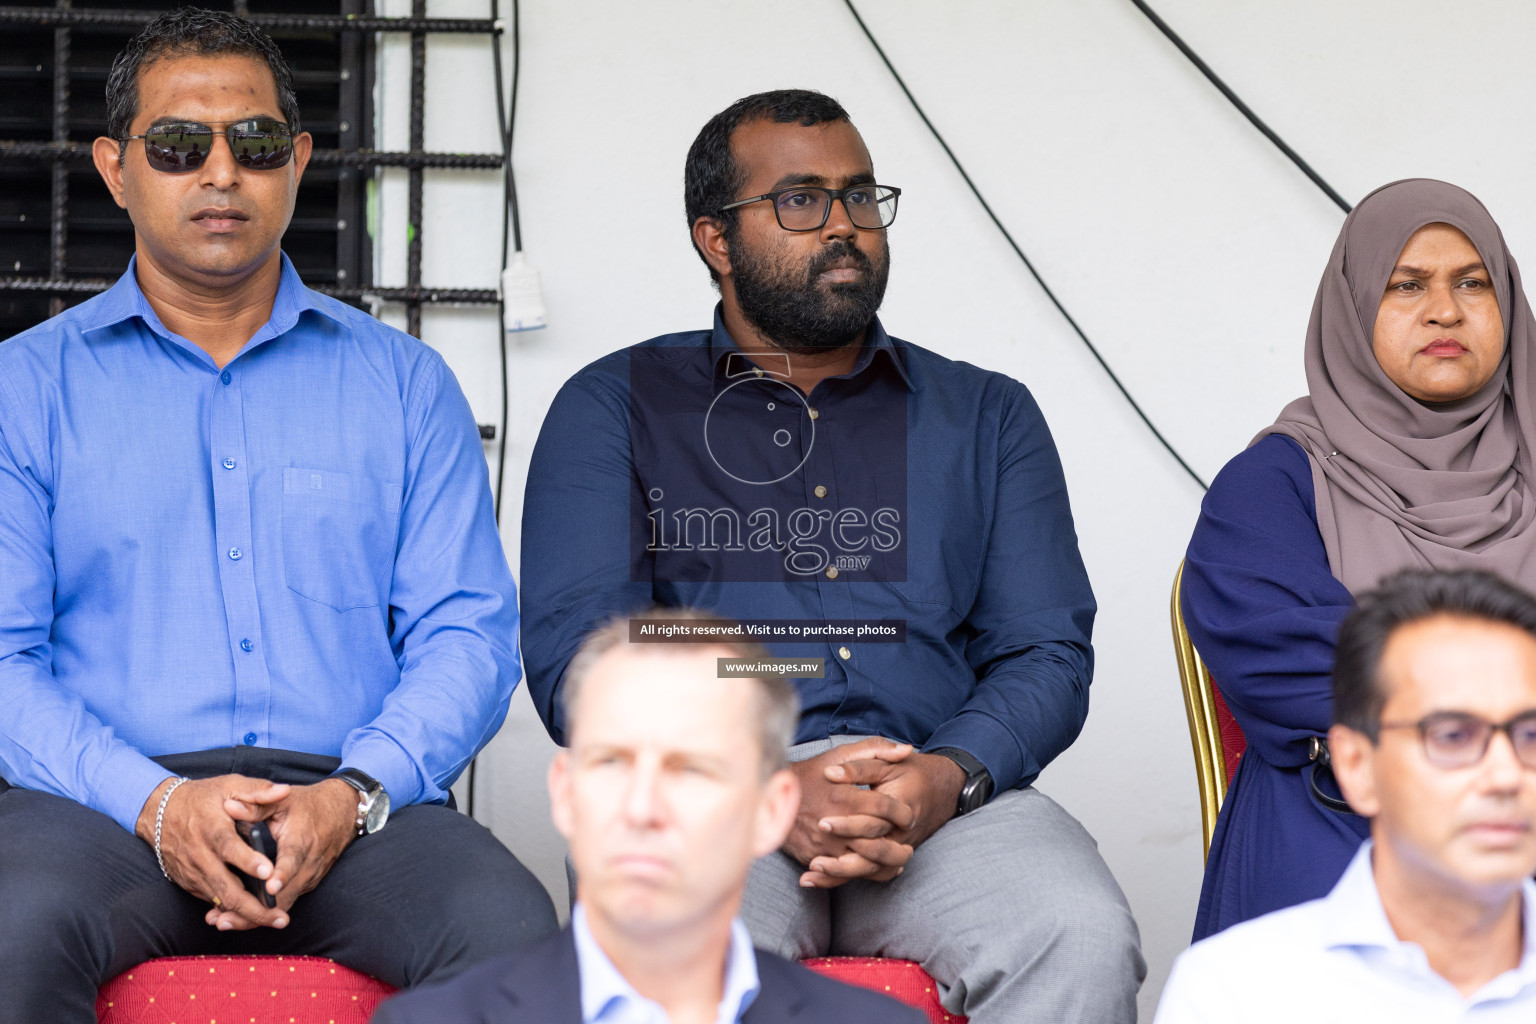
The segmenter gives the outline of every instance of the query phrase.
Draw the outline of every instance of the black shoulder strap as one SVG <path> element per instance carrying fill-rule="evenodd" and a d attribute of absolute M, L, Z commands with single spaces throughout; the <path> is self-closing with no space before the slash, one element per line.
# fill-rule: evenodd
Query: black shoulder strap
<path fill-rule="evenodd" d="M 1335 812 L 1357 816 L 1357 812 L 1344 800 L 1333 797 L 1323 792 L 1317 781 L 1318 772 L 1324 772 L 1332 778 L 1331 758 L 1326 739 L 1322 737 L 1313 737 L 1311 742 L 1310 763 L 1306 769 L 1312 794 L 1322 805 Z"/>

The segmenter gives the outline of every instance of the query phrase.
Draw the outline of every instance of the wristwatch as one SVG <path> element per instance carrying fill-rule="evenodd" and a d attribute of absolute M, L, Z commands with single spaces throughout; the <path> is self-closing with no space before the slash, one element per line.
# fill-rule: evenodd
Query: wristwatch
<path fill-rule="evenodd" d="M 341 768 L 330 776 L 346 783 L 359 792 L 359 802 L 357 808 L 357 835 L 361 836 L 375 833 L 384 827 L 390 811 L 390 797 L 380 782 L 356 768 Z"/>
<path fill-rule="evenodd" d="M 956 815 L 964 815 L 984 805 L 991 798 L 994 788 L 994 781 L 985 766 L 968 752 L 954 747 L 940 747 L 925 752 L 945 757 L 953 761 L 966 772 L 966 780 L 960 792 L 957 804 Z"/>

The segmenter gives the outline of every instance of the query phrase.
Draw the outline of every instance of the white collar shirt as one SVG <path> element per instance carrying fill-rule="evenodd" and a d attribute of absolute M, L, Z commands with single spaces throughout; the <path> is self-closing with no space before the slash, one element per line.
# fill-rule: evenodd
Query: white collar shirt
<path fill-rule="evenodd" d="M 619 971 L 594 939 L 588 925 L 584 906 L 579 902 L 572 913 L 571 924 L 579 969 L 582 1024 L 670 1024 L 669 1016 L 661 1005 L 641 995 Z M 754 947 L 745 926 L 739 918 L 733 918 L 722 997 L 717 1010 L 716 1024 L 738 1024 L 760 990 Z"/>
<path fill-rule="evenodd" d="M 1536 885 L 1527 879 L 1523 886 L 1523 947 L 1520 965 L 1495 977 L 1468 998 L 1430 967 L 1422 946 L 1397 938 L 1383 908 L 1371 868 L 1371 842 L 1365 842 L 1328 896 L 1239 924 L 1192 946 L 1177 959 L 1162 996 L 1154 1024 L 1213 1024 L 1240 1020 L 1246 1024 L 1336 1024 L 1386 1020 L 1398 1024 L 1507 1024 L 1536 1022 Z"/>

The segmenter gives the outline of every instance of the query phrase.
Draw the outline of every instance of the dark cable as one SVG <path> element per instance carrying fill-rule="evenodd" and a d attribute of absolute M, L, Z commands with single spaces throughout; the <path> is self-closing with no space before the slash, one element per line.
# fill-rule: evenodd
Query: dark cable
<path fill-rule="evenodd" d="M 509 244 L 515 241 L 515 251 L 521 251 L 522 245 L 514 174 L 512 164 L 512 146 L 520 63 L 520 1 L 512 0 L 513 28 L 512 34 L 513 52 L 512 89 L 510 112 L 503 91 L 504 74 L 501 47 L 501 29 L 495 29 L 493 36 L 493 67 L 498 129 L 503 160 L 504 202 L 500 269 L 504 272 L 508 267 Z M 508 422 L 508 388 L 507 383 L 508 357 L 505 324 L 504 296 L 498 303 L 497 324 L 501 372 L 501 432 L 494 506 L 499 529 L 506 463 Z M 499 23 L 499 0 L 491 0 L 492 24 Z M 510 212 L 512 234 L 509 239 L 507 217 Z"/>
<path fill-rule="evenodd" d="M 520 62 L 520 1 L 512 0 L 513 73 L 510 117 L 503 89 L 504 76 L 499 23 L 499 0 L 490 0 L 491 15 L 494 85 L 504 180 L 504 202 L 506 209 L 503 217 L 500 267 L 503 272 L 508 267 L 509 242 L 515 238 L 517 252 L 522 250 L 521 235 L 511 154 Z M 501 399 L 498 462 L 493 508 L 499 536 L 503 501 L 503 483 L 506 468 L 509 424 L 508 363 L 504 298 L 498 297 L 496 322 L 501 378 Z M 472 759 L 468 767 L 467 794 L 467 814 L 474 817 L 477 757 Z M 512 237 L 510 240 L 506 211 L 510 211 Z"/>
<path fill-rule="evenodd" d="M 506 125 L 506 176 L 508 201 L 511 211 L 514 250 L 519 252 L 523 249 L 515 173 L 511 158 L 520 76 L 520 0 L 512 0 L 512 32 L 514 65 L 512 75 L 510 103 Z"/>
<path fill-rule="evenodd" d="M 513 64 L 510 104 L 510 111 L 503 90 L 503 65 L 499 42 L 500 29 L 496 30 L 498 38 L 493 56 L 498 124 L 501 134 L 504 175 L 504 201 L 511 217 L 513 251 L 522 251 L 521 227 L 514 172 L 511 161 L 511 155 L 520 73 L 520 1 L 512 0 L 512 30 Z M 507 267 L 509 252 L 508 247 L 509 239 L 504 225 L 502 251 L 502 269 Z M 491 0 L 492 21 L 499 21 L 499 0 Z"/>
<path fill-rule="evenodd" d="M 1130 0 L 1256 129 L 1268 139 L 1331 200 L 1347 215 L 1352 208 L 1326 180 L 1243 102 L 1187 43 L 1142 0 Z"/>
<path fill-rule="evenodd" d="M 501 256 L 501 268 L 503 272 L 508 268 L 509 242 L 514 246 L 513 251 L 522 252 L 522 238 L 512 153 L 521 59 L 520 54 L 520 0 L 512 0 L 512 50 L 513 62 L 510 109 L 503 94 L 504 75 L 500 41 L 500 29 L 496 29 L 493 38 L 493 66 L 499 132 L 501 136 L 504 178 L 504 203 L 510 215 L 511 235 L 509 240 L 506 211 L 503 218 Z M 508 422 L 508 392 L 507 381 L 508 357 L 505 324 L 505 306 L 503 300 L 498 302 L 498 323 L 500 360 L 502 377 L 501 398 L 501 433 L 495 496 L 496 520 L 499 528 L 506 463 Z M 499 22 L 499 0 L 491 0 L 492 23 Z"/>
<path fill-rule="evenodd" d="M 862 18 L 851 0 L 842 0 L 918 115 L 949 158 L 983 209 L 1048 298 L 1077 335 L 1137 415 L 1179 466 L 1205 491 L 1209 487 L 1157 428 L 1135 400 L 1096 347 L 1054 293 L 993 210 L 960 161 L 918 102 Z"/>

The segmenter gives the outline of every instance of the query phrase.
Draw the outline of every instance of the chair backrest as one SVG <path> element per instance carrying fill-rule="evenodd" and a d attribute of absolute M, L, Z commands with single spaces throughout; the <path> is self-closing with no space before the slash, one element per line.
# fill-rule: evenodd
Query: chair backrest
<path fill-rule="evenodd" d="M 379 1004 L 396 990 L 391 986 L 326 958 L 307 956 L 233 955 L 229 956 L 183 956 L 152 959 L 127 970 L 101 987 L 96 1002 L 97 1024 L 172 1024 L 176 1021 L 296 1021 L 305 1024 L 366 1024 Z"/>
<path fill-rule="evenodd" d="M 802 960 L 801 964 L 809 969 L 832 979 L 874 990 L 922 1011 L 932 1024 L 968 1024 L 968 1018 L 945 1010 L 939 999 L 938 985 L 919 963 L 907 960 L 873 957 L 829 956 Z"/>
<path fill-rule="evenodd" d="M 1246 740 L 1189 637 L 1181 609 L 1181 588 L 1183 565 L 1182 560 L 1175 576 L 1171 598 L 1171 621 L 1176 655 L 1195 762 L 1203 825 L 1204 851 L 1208 855 L 1218 813 L 1246 745 Z"/>

